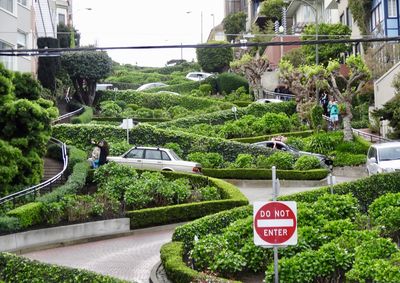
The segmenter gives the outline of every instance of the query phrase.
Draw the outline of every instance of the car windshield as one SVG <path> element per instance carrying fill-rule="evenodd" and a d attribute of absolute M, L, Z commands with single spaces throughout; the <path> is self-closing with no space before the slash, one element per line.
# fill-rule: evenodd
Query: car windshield
<path fill-rule="evenodd" d="M 293 151 L 297 152 L 300 150 L 295 147 L 291 145 L 287 144 L 286 145 L 287 147 Z"/>
<path fill-rule="evenodd" d="M 400 146 L 395 147 L 381 148 L 379 151 L 379 160 L 382 161 L 399 160 L 400 158 Z"/>
<path fill-rule="evenodd" d="M 170 149 L 169 151 L 172 156 L 175 160 L 182 160 L 174 151 Z"/>

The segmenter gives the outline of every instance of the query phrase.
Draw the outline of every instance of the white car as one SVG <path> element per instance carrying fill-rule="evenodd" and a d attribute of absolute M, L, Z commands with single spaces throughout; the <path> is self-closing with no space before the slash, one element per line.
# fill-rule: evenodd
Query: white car
<path fill-rule="evenodd" d="M 173 150 L 165 148 L 147 147 L 133 147 L 128 151 L 120 156 L 111 156 L 107 157 L 107 160 L 122 164 L 128 165 L 135 168 L 140 169 L 160 170 L 167 171 L 177 171 L 191 173 L 201 173 L 201 164 L 195 162 L 187 161 L 182 160 Z"/>
<path fill-rule="evenodd" d="M 387 142 L 389 143 L 375 144 L 371 145 L 368 151 L 367 158 L 367 162 L 366 166 L 369 175 L 380 173 L 385 173 L 389 172 L 400 171 L 400 142 Z"/>
<path fill-rule="evenodd" d="M 200 81 L 204 80 L 209 77 L 214 75 L 212 73 L 198 72 L 191 72 L 186 75 L 186 77 L 187 79 L 195 81 Z"/>
<path fill-rule="evenodd" d="M 168 86 L 167 84 L 159 82 L 155 82 L 157 83 L 151 83 L 145 84 L 136 89 L 136 91 L 142 91 L 147 90 L 152 88 Z"/>

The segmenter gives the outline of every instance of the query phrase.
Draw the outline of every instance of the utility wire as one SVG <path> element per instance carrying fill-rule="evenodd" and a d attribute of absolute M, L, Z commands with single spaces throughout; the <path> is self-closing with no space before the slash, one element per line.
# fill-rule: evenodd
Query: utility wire
<path fill-rule="evenodd" d="M 66 52 L 87 51 L 96 51 L 119 50 L 128 50 L 151 49 L 161 49 L 204 48 L 224 48 L 243 47 L 278 46 L 309 45 L 336 44 L 340 43 L 345 44 L 351 44 L 365 42 L 400 42 L 400 36 L 396 37 L 369 38 L 347 39 L 325 39 L 301 41 L 302 40 L 287 42 L 254 42 L 238 43 L 216 44 L 210 44 L 170 45 L 125 46 L 99 47 L 89 47 L 67 48 L 56 48 L 34 49 L 0 49 L 0 56 L 56 56 Z"/>

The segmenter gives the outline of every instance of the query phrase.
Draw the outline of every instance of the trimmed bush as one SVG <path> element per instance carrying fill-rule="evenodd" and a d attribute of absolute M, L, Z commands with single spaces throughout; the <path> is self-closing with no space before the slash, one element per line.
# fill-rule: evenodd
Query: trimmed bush
<path fill-rule="evenodd" d="M 178 143 L 181 147 L 185 155 L 191 152 L 201 151 L 208 152 L 218 152 L 223 155 L 224 159 L 228 161 L 233 161 L 239 153 L 244 153 L 256 155 L 270 155 L 271 150 L 266 148 L 256 147 L 248 145 L 216 138 L 212 138 L 185 133 L 177 131 L 170 131 L 156 128 L 150 125 L 141 124 L 134 128 L 130 132 L 130 144 L 135 145 L 145 145 L 160 146 L 170 142 Z M 104 139 L 110 142 L 120 142 L 126 139 L 126 131 L 116 126 L 96 125 L 85 124 L 80 126 L 61 124 L 53 127 L 53 136 L 69 144 L 85 148 L 91 148 L 90 139 L 95 136 L 98 139 Z"/>
<path fill-rule="evenodd" d="M 74 124 L 80 124 L 87 123 L 91 122 L 91 121 L 93 117 L 93 110 L 91 107 L 85 106 L 84 108 L 84 112 L 78 116 L 76 117 L 71 118 L 71 123 Z"/>
<path fill-rule="evenodd" d="M 169 122 L 162 123 L 156 126 L 163 128 L 175 127 L 182 128 L 188 128 L 194 125 L 199 124 L 209 124 L 214 125 L 223 124 L 228 121 L 235 121 L 235 114 L 229 109 L 225 110 L 207 114 L 203 114 L 179 119 Z M 247 115 L 253 115 L 257 117 L 261 117 L 265 114 L 270 112 L 273 113 L 285 113 L 288 115 L 295 113 L 296 104 L 292 101 L 289 102 L 264 104 L 260 103 L 251 103 L 248 107 L 242 108 L 238 108 L 236 114 L 238 118 Z"/>
<path fill-rule="evenodd" d="M 294 169 L 297 170 L 306 170 L 317 169 L 321 167 L 320 161 L 317 157 L 313 156 L 311 156 L 303 155 L 298 158 L 294 165 Z"/>
<path fill-rule="evenodd" d="M 10 233 L 18 231 L 21 227 L 20 223 L 19 218 L 15 217 L 5 216 L 0 216 L 0 233 Z"/>
<path fill-rule="evenodd" d="M 210 178 L 209 180 L 211 185 L 216 187 L 219 189 L 222 200 L 200 202 L 196 203 L 190 203 L 161 207 L 151 208 L 129 211 L 125 214 L 131 219 L 131 229 L 133 229 L 178 222 L 188 221 L 231 208 L 248 204 L 247 198 L 234 186 L 221 180 Z"/>
<path fill-rule="evenodd" d="M 270 140 L 275 137 L 279 136 L 290 137 L 307 137 L 313 134 L 313 131 L 311 130 L 306 130 L 308 131 L 294 132 L 289 132 L 266 135 L 254 137 L 238 138 L 234 138 L 230 140 L 235 141 L 236 141 L 244 143 L 254 143 L 263 141 Z"/>
<path fill-rule="evenodd" d="M 23 283 L 34 282 L 40 282 L 53 283 L 64 282 L 68 283 L 83 282 L 113 283 L 126 282 L 126 281 L 88 271 L 43 263 L 35 260 L 31 260 L 23 257 L 19 257 L 13 254 L 7 253 L 0 253 L 0 280 L 4 280 L 6 282 L 19 282 Z"/>
<path fill-rule="evenodd" d="M 29 203 L 22 206 L 16 208 L 8 212 L 7 211 L 7 216 L 18 218 L 21 228 L 24 228 L 38 224 L 42 222 L 42 203 L 38 202 L 32 202 L 34 203 Z"/>
<path fill-rule="evenodd" d="M 336 167 L 347 166 L 351 166 L 364 165 L 366 162 L 367 156 L 364 154 L 353 154 L 345 152 L 338 152 L 338 151 L 334 153 L 333 161 L 333 165 Z"/>
<path fill-rule="evenodd" d="M 244 87 L 247 94 L 249 90 L 249 86 L 247 80 L 243 77 L 239 75 L 232 73 L 223 73 L 219 75 L 218 74 L 217 81 L 218 93 L 227 95 L 236 90 L 240 87 Z"/>
<path fill-rule="evenodd" d="M 203 168 L 203 174 L 207 176 L 216 178 L 225 179 L 238 179 L 261 180 L 272 180 L 272 169 L 237 168 L 239 169 L 219 169 Z M 325 169 L 315 169 L 313 170 L 304 171 L 290 170 L 277 170 L 277 177 L 281 180 L 319 180 L 323 179 L 328 175 L 328 171 Z"/>
<path fill-rule="evenodd" d="M 276 151 L 271 155 L 267 157 L 263 156 L 258 156 L 257 161 L 257 167 L 260 168 L 265 168 L 270 169 L 273 165 L 274 167 L 275 165 L 276 169 L 284 170 L 289 170 L 293 169 L 293 165 L 295 162 L 295 157 L 292 153 L 281 151 Z"/>
<path fill-rule="evenodd" d="M 213 152 L 208 153 L 200 152 L 196 152 L 188 154 L 187 159 L 188 160 L 198 162 L 202 165 L 203 168 L 220 168 L 224 167 L 224 160 L 221 154 L 217 153 L 211 153 Z"/>

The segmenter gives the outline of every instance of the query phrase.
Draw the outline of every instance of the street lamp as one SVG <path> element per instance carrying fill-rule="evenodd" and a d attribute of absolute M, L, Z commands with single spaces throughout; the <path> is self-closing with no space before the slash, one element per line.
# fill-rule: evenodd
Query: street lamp
<path fill-rule="evenodd" d="M 201 33 L 201 43 L 203 43 L 203 11 L 201 11 L 200 17 Z M 189 14 L 193 12 L 192 11 L 188 11 L 185 13 Z"/>

